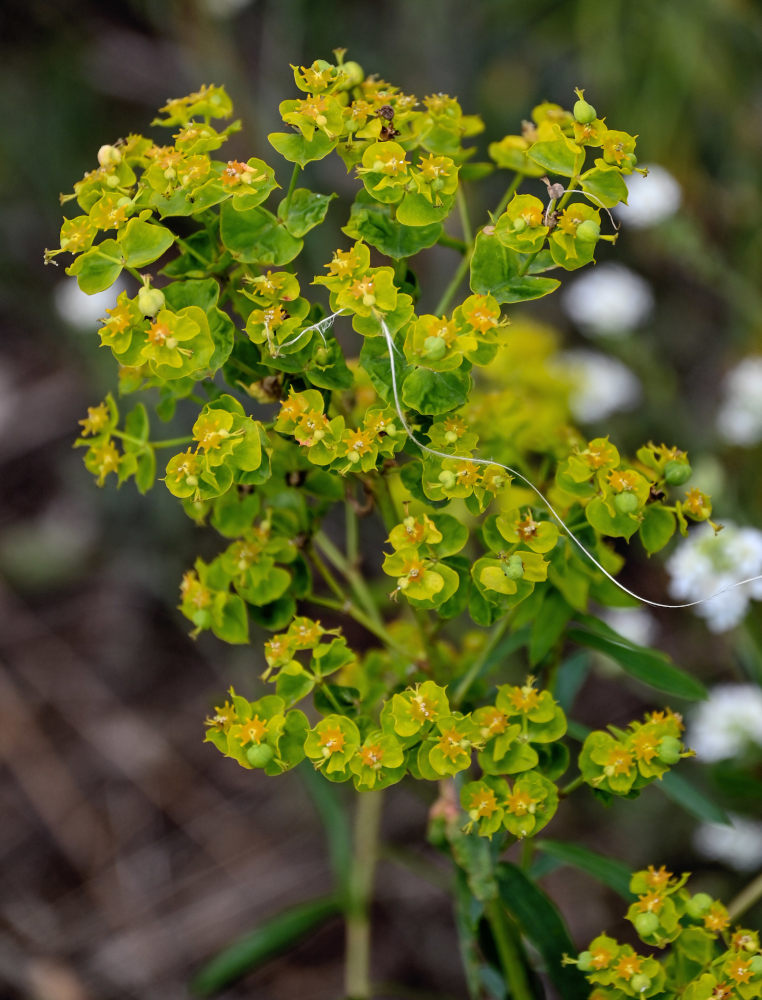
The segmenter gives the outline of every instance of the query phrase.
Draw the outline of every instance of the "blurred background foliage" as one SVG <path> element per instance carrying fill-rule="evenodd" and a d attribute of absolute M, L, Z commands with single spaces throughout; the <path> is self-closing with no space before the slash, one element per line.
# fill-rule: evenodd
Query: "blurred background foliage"
<path fill-rule="evenodd" d="M 200 743 L 200 720 L 231 681 L 254 696 L 259 651 L 232 651 L 207 638 L 192 644 L 173 605 L 179 576 L 205 542 L 162 490 L 140 499 L 131 488 L 98 492 L 71 447 L 77 420 L 114 382 L 112 362 L 96 350 L 95 323 L 66 298 L 64 268 L 42 267 L 42 248 L 56 244 L 61 214 L 57 196 L 94 165 L 98 146 L 146 126 L 163 101 L 213 81 L 228 87 L 244 126 L 228 154 L 267 158 L 285 186 L 289 173 L 264 138 L 280 125 L 277 104 L 295 93 L 289 64 L 307 64 L 342 45 L 365 68 L 418 95 L 447 91 L 486 121 L 477 159 L 485 159 L 487 143 L 513 131 L 541 99 L 568 104 L 577 85 L 615 126 L 639 134 L 639 160 L 666 166 L 682 187 L 682 209 L 659 227 L 623 229 L 616 249 L 604 248 L 599 259 L 628 264 L 653 290 L 655 308 L 633 336 L 607 339 L 602 348 L 628 365 L 643 384 L 641 406 L 590 427 L 630 451 L 650 437 L 687 448 L 721 519 L 762 527 L 762 447 L 727 444 L 715 429 L 725 373 L 743 357 L 762 353 L 762 10 L 754 0 L 471 0 L 136 0 L 129 2 L 6 0 L 0 11 L 0 306 L 3 334 L 0 344 L 0 599 L 4 664 L 0 670 L 0 751 L 7 765 L 1 793 L 0 994 L 49 1000 L 185 998 L 189 978 L 205 959 L 285 905 L 324 892 L 331 882 L 315 804 L 298 775 L 274 785 L 239 770 Z M 410 787 L 393 794 L 385 824 L 393 853 L 422 877 L 385 864 L 377 909 L 376 975 L 401 984 L 377 995 L 464 996 L 453 927 L 437 863 L 420 847 L 428 804 Z M 706 890 L 730 896 L 749 878 L 691 853 L 692 820 L 650 793 L 605 811 L 594 803 L 562 818 L 552 836 L 580 837 L 637 867 L 651 862 L 698 871 Z M 753 611 L 736 631 L 714 637 L 688 612 L 659 614 L 656 641 L 710 684 L 729 679 L 762 682 L 762 624 Z M 331 998 L 340 983 L 341 928 L 330 920 L 292 955 L 268 963 L 221 996 Z M 605 926 L 617 933 L 616 901 L 565 869 L 547 878 L 580 943 Z M 587 686 L 579 719 L 626 721 L 650 705 L 642 691 L 611 680 L 603 670 Z M 555 297 L 510 312 L 555 325 L 566 348 L 586 340 Z M 429 307 L 453 272 L 452 252 L 435 247 L 417 268 Z M 315 273 L 341 243 L 346 208 L 335 203 L 310 248 Z M 754 812 L 749 795 L 759 796 L 760 760 L 753 752 L 731 789 L 727 773 L 715 780 Z M 351 194 L 356 184 L 336 159 L 311 166 L 311 187 Z M 498 201 L 505 181 L 493 176 L 469 196 L 475 221 Z M 655 562 L 639 566 L 633 579 L 643 592 L 664 596 L 663 572 Z"/>

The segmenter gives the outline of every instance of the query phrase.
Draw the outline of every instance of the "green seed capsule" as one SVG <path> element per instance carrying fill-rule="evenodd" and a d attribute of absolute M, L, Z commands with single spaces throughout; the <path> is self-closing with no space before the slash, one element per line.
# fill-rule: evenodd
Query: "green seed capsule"
<path fill-rule="evenodd" d="M 593 968 L 593 959 L 590 951 L 584 951 L 578 955 L 577 962 L 577 968 L 584 972 L 589 971 Z"/>
<path fill-rule="evenodd" d="M 249 763 L 254 767 L 265 767 L 274 756 L 274 751 L 268 744 L 264 743 L 251 746 L 246 752 L 246 757 Z"/>
<path fill-rule="evenodd" d="M 575 102 L 573 109 L 574 119 L 581 124 L 590 124 L 596 119 L 597 115 L 595 108 L 582 98 Z"/>
<path fill-rule="evenodd" d="M 322 366 L 327 365 L 330 359 L 330 353 L 326 347 L 321 346 L 314 352 L 313 359 L 316 364 Z"/>
<path fill-rule="evenodd" d="M 434 361 L 441 360 L 445 355 L 447 351 L 447 345 L 444 339 L 438 336 L 430 336 L 425 339 L 423 346 L 423 356 L 427 359 Z"/>
<path fill-rule="evenodd" d="M 451 489 L 455 487 L 457 480 L 455 473 L 449 470 L 444 470 L 439 474 L 438 479 L 444 489 Z"/>
<path fill-rule="evenodd" d="M 346 76 L 346 86 L 357 86 L 364 80 L 365 76 L 363 68 L 355 61 L 350 61 L 345 63 L 340 67 Z"/>
<path fill-rule="evenodd" d="M 515 580 L 523 578 L 524 574 L 524 565 L 518 553 L 510 556 L 503 568 L 503 572 L 508 579 Z"/>
<path fill-rule="evenodd" d="M 652 912 L 642 912 L 635 917 L 633 923 L 636 930 L 641 938 L 647 937 L 655 933 L 658 929 L 660 925 L 658 916 Z"/>
<path fill-rule="evenodd" d="M 138 294 L 138 306 L 142 314 L 147 317 L 153 317 L 165 306 L 165 296 L 161 290 L 146 285 L 141 288 Z"/>
<path fill-rule="evenodd" d="M 636 993 L 641 993 L 646 991 L 651 985 L 652 979 L 644 973 L 636 973 L 630 980 L 630 985 Z"/>
<path fill-rule="evenodd" d="M 633 513 L 638 509 L 639 503 L 637 496 L 633 492 L 627 491 L 615 495 L 614 500 L 614 505 L 620 513 Z"/>
<path fill-rule="evenodd" d="M 519 233 L 526 229 L 527 224 L 523 217 L 519 216 L 513 222 L 513 231 Z"/>
<path fill-rule="evenodd" d="M 711 907 L 714 899 L 706 893 L 701 892 L 692 896 L 686 905 L 686 913 L 692 918 L 701 920 Z"/>
<path fill-rule="evenodd" d="M 106 168 L 118 165 L 122 159 L 122 155 L 119 149 L 111 145 L 102 145 L 98 151 L 97 158 L 100 166 Z"/>
<path fill-rule="evenodd" d="M 670 736 L 665 736 L 660 741 L 658 747 L 658 758 L 663 763 L 671 766 L 675 764 L 679 761 L 681 753 L 681 743 L 676 737 Z"/>
<path fill-rule="evenodd" d="M 688 463 L 675 460 L 671 460 L 665 465 L 664 472 L 665 481 L 670 485 L 675 486 L 679 486 L 683 484 L 689 479 L 692 474 L 692 468 Z"/>
<path fill-rule="evenodd" d="M 576 237 L 580 242 L 592 243 L 596 242 L 600 236 L 600 226 L 593 220 L 589 219 L 580 223 L 576 230 Z"/>

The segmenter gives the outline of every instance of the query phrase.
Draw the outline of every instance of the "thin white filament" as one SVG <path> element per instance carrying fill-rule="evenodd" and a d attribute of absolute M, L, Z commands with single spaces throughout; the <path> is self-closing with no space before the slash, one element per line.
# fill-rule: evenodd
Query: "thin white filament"
<path fill-rule="evenodd" d="M 395 409 L 407 436 L 422 451 L 444 459 L 468 462 L 485 466 L 497 466 L 522 482 L 533 491 L 565 533 L 591 563 L 612 583 L 621 591 L 633 598 L 652 607 L 672 610 L 695 607 L 703 604 L 728 591 L 762 579 L 762 574 L 727 585 L 705 598 L 687 603 L 666 603 L 651 600 L 627 588 L 610 573 L 605 568 L 576 536 L 538 487 L 519 471 L 500 462 L 471 456 L 464 456 L 449 454 L 432 448 L 417 438 L 405 418 L 398 389 L 395 357 L 396 349 L 389 329 L 383 316 L 377 315 L 390 353 L 390 369 Z"/>
<path fill-rule="evenodd" d="M 271 356 L 275 358 L 279 357 L 282 350 L 297 343 L 307 334 L 313 331 L 317 331 L 323 342 L 324 346 L 328 347 L 325 335 L 325 331 L 331 328 L 337 317 L 344 314 L 346 310 L 342 309 L 325 317 L 318 322 L 301 330 L 296 336 L 281 344 L 274 344 L 269 326 L 266 320 L 264 326 L 269 348 Z"/>

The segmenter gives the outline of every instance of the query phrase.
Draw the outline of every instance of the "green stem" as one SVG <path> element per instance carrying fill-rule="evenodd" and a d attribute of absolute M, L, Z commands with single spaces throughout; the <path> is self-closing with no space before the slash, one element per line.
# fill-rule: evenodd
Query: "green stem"
<path fill-rule="evenodd" d="M 456 250 L 462 254 L 466 253 L 468 250 L 468 244 L 462 240 L 452 237 L 443 232 L 437 240 L 438 245 Z"/>
<path fill-rule="evenodd" d="M 314 541 L 331 564 L 345 577 L 368 616 L 378 627 L 383 628 L 383 622 L 370 592 L 365 582 L 355 566 L 351 565 L 348 559 L 321 530 L 314 537 Z"/>
<path fill-rule="evenodd" d="M 731 921 L 735 921 L 744 913 L 754 905 L 762 896 L 762 873 L 760 873 L 731 901 L 727 908 Z"/>
<path fill-rule="evenodd" d="M 467 203 L 462 185 L 459 185 L 456 191 L 456 199 L 464 240 L 469 246 L 473 241 L 473 235 Z"/>
<path fill-rule="evenodd" d="M 510 200 L 524 179 L 524 174 L 517 172 L 514 176 L 510 184 L 503 195 L 495 210 L 491 215 L 496 220 L 502 213 Z"/>
<path fill-rule="evenodd" d="M 210 261 L 206 259 L 185 240 L 178 236 L 175 236 L 175 241 L 181 248 L 184 252 L 196 258 L 197 261 L 202 265 L 204 269 L 208 269 L 210 265 Z"/>
<path fill-rule="evenodd" d="M 559 791 L 559 797 L 565 797 L 569 795 L 579 787 L 584 784 L 585 780 L 581 774 L 574 779 L 561 789 Z"/>
<path fill-rule="evenodd" d="M 474 681 L 478 678 L 489 658 L 503 637 L 509 625 L 509 619 L 507 615 L 496 623 L 482 651 L 462 678 L 455 689 L 452 701 L 453 705 L 457 707 L 461 704 Z"/>
<path fill-rule="evenodd" d="M 534 854 L 534 841 L 532 837 L 527 837 L 522 841 L 520 865 L 522 869 L 527 873 L 530 869 Z"/>
<path fill-rule="evenodd" d="M 342 709 L 328 686 L 324 680 L 318 682 L 317 686 L 329 702 L 337 714 L 343 714 Z"/>
<path fill-rule="evenodd" d="M 359 561 L 359 534 L 358 515 L 351 501 L 348 500 L 345 504 L 345 522 L 347 559 L 350 566 L 357 568 Z"/>
<path fill-rule="evenodd" d="M 135 280 L 139 282 L 142 287 L 143 283 L 143 277 L 136 268 L 124 265 L 124 269 L 133 276 Z"/>
<path fill-rule="evenodd" d="M 192 442 L 194 437 L 188 436 L 154 442 L 144 441 L 136 437 L 125 432 L 115 429 L 110 432 L 112 435 L 130 443 L 155 450 L 158 449 L 172 447 Z"/>
<path fill-rule="evenodd" d="M 346 915 L 345 992 L 348 1000 L 368 1000 L 371 996 L 370 971 L 370 907 L 375 870 L 378 855 L 379 833 L 382 813 L 383 795 L 381 791 L 371 791 L 358 794 L 355 818 L 353 855 L 350 866 Z"/>
<path fill-rule="evenodd" d="M 301 171 L 301 166 L 295 162 L 285 200 L 283 212 L 283 217 L 287 219 L 293 193 L 296 187 L 297 181 Z"/>
<path fill-rule="evenodd" d="M 512 1000 L 532 1000 L 532 993 L 521 956 L 518 936 L 507 915 L 498 900 L 492 899 L 485 908 L 485 914 L 490 926 Z"/>
<path fill-rule="evenodd" d="M 387 648 L 408 661 L 412 662 L 409 650 L 396 642 L 384 627 L 379 627 L 370 619 L 347 598 L 340 600 L 336 600 L 318 595 L 312 594 L 304 599 L 312 603 L 330 609 L 350 617 L 382 642 Z"/>
<path fill-rule="evenodd" d="M 469 268 L 472 252 L 472 248 L 468 247 L 454 275 L 436 306 L 433 312 L 437 315 L 441 315 L 447 310 Z"/>

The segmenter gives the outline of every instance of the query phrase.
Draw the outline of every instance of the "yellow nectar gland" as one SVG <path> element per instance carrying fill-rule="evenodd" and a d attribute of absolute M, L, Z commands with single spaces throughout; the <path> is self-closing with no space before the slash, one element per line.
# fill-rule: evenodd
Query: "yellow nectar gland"
<path fill-rule="evenodd" d="M 307 404 L 301 399 L 295 396 L 291 396 L 281 404 L 280 416 L 287 420 L 296 422 L 306 410 Z"/>
<path fill-rule="evenodd" d="M 628 491 L 634 489 L 637 484 L 637 475 L 634 471 L 626 470 L 615 470 L 610 471 L 608 478 L 609 485 L 617 492 Z"/>
<path fill-rule="evenodd" d="M 528 541 L 536 536 L 539 525 L 532 517 L 531 513 L 528 511 L 524 519 L 515 522 L 515 529 L 520 538 L 524 541 Z"/>
<path fill-rule="evenodd" d="M 454 726 L 452 728 L 443 732 L 437 746 L 444 756 L 453 761 L 466 751 L 463 745 L 464 739 L 463 735 Z"/>
<path fill-rule="evenodd" d="M 240 183 L 250 185 L 253 181 L 262 179 L 249 164 L 240 161 L 230 160 L 227 164 L 222 174 L 222 181 L 225 186 L 233 186 Z"/>
<path fill-rule="evenodd" d="M 364 747 L 360 750 L 360 756 L 362 764 L 375 770 L 379 770 L 382 766 L 383 750 L 379 744 L 374 744 Z"/>
<path fill-rule="evenodd" d="M 298 102 L 299 106 L 297 112 L 313 120 L 318 127 L 324 126 L 327 122 L 327 118 L 323 113 L 326 107 L 326 99 L 320 95 L 306 100 Z"/>
<path fill-rule="evenodd" d="M 728 913 L 720 903 L 714 903 L 704 918 L 704 925 L 707 930 L 714 932 L 719 932 L 724 930 L 728 927 L 730 920 Z"/>
<path fill-rule="evenodd" d="M 719 983 L 710 995 L 709 1000 L 728 1000 L 733 994 L 733 989 L 728 983 Z"/>
<path fill-rule="evenodd" d="M 709 509 L 708 496 L 704 494 L 696 488 L 692 488 L 687 494 L 683 505 L 692 515 L 701 516 Z"/>
<path fill-rule="evenodd" d="M 607 948 L 599 947 L 591 950 L 591 958 L 593 967 L 597 970 L 601 970 L 607 968 L 610 964 L 613 958 L 613 954 Z"/>
<path fill-rule="evenodd" d="M 434 717 L 436 712 L 436 705 L 421 695 L 416 695 L 411 700 L 410 705 L 411 715 L 416 721 L 423 722 L 431 721 Z"/>
<path fill-rule="evenodd" d="M 591 445 L 581 453 L 581 455 L 590 468 L 596 469 L 602 467 L 611 459 L 610 448 L 607 443 L 603 445 Z"/>
<path fill-rule="evenodd" d="M 357 430 L 349 433 L 346 443 L 348 452 L 356 454 L 358 456 L 364 455 L 371 451 L 372 447 L 370 441 L 370 437 L 368 433 Z"/>
<path fill-rule="evenodd" d="M 198 422 L 201 425 L 197 427 L 196 436 L 199 448 L 205 451 L 215 450 L 221 446 L 223 440 L 229 436 L 229 432 L 222 425 L 219 417 L 210 415 L 205 418 L 200 418 Z"/>
<path fill-rule="evenodd" d="M 236 714 L 234 706 L 227 700 L 222 706 L 215 706 L 215 714 L 206 720 L 209 725 L 221 731 L 225 731 L 235 720 Z"/>
<path fill-rule="evenodd" d="M 481 726 L 482 734 L 486 739 L 504 732 L 507 726 L 507 716 L 497 708 L 492 708 L 489 712 L 485 712 L 483 717 Z"/>
<path fill-rule="evenodd" d="M 326 266 L 331 273 L 338 277 L 342 277 L 351 274 L 356 267 L 358 267 L 360 262 L 357 257 L 356 253 L 352 250 L 347 251 L 337 250 L 331 262 Z"/>
<path fill-rule="evenodd" d="M 109 411 L 107 405 L 102 403 L 95 407 L 88 407 L 87 412 L 87 417 L 78 421 L 82 426 L 82 436 L 98 434 L 107 424 L 109 419 Z"/>
<path fill-rule="evenodd" d="M 471 800 L 468 812 L 472 819 L 489 817 L 495 812 L 498 807 L 496 796 L 492 789 L 483 789 L 474 793 Z"/>
<path fill-rule="evenodd" d="M 520 213 L 520 217 L 524 220 L 529 227 L 537 227 L 543 224 L 543 214 L 542 209 L 536 206 L 530 206 Z"/>
<path fill-rule="evenodd" d="M 323 630 L 319 622 L 315 622 L 308 624 L 300 624 L 295 631 L 295 637 L 298 643 L 301 648 L 310 648 L 318 642 L 323 634 Z"/>
<path fill-rule="evenodd" d="M 648 763 L 658 754 L 658 739 L 651 733 L 647 731 L 641 730 L 634 734 L 630 740 L 630 744 L 635 754 L 638 759 Z"/>
<path fill-rule="evenodd" d="M 509 700 L 512 706 L 516 711 L 525 713 L 531 711 L 537 707 L 539 703 L 539 693 L 530 682 L 520 688 L 516 687 L 512 689 L 509 695 Z"/>
<path fill-rule="evenodd" d="M 616 975 L 622 978 L 628 980 L 641 971 L 642 959 L 639 955 L 623 955 L 620 959 L 615 967 Z"/>
<path fill-rule="evenodd" d="M 478 306 L 469 313 L 467 318 L 470 325 L 481 333 L 484 333 L 498 325 L 498 320 L 486 307 Z"/>
<path fill-rule="evenodd" d="M 327 727 L 319 734 L 319 742 L 321 746 L 324 757 L 328 758 L 334 753 L 343 751 L 345 743 L 345 736 L 338 725 L 331 727 Z"/>
<path fill-rule="evenodd" d="M 665 899 L 659 890 L 655 889 L 639 897 L 636 906 L 639 912 L 651 912 L 658 913 L 661 909 Z"/>
<path fill-rule="evenodd" d="M 528 814 L 534 814 L 536 807 L 536 802 L 526 790 L 515 790 L 509 794 L 506 800 L 506 809 L 513 815 L 519 817 Z"/>
<path fill-rule="evenodd" d="M 364 306 L 372 306 L 376 301 L 374 293 L 374 280 L 369 276 L 365 276 L 354 284 L 350 289 L 350 293 L 357 299 L 362 299 Z"/>
<path fill-rule="evenodd" d="M 252 719 L 245 723 L 241 727 L 240 734 L 241 742 L 245 744 L 250 742 L 259 745 L 266 732 L 266 724 L 260 720 L 258 715 L 254 715 Z"/>
<path fill-rule="evenodd" d="M 727 968 L 728 975 L 737 983 L 744 983 L 748 982 L 752 975 L 751 964 L 750 960 L 744 960 L 739 957 L 735 957 L 730 963 Z"/>
<path fill-rule="evenodd" d="M 632 756 L 626 748 L 619 744 L 610 750 L 604 769 L 604 772 L 608 777 L 617 776 L 629 773 L 632 768 Z"/>
<path fill-rule="evenodd" d="M 479 481 L 480 475 L 479 467 L 475 463 L 469 462 L 463 462 L 456 465 L 456 476 L 462 485 L 473 486 Z"/>
<path fill-rule="evenodd" d="M 425 534 L 425 525 L 423 521 L 419 521 L 411 516 L 404 518 L 403 524 L 407 537 L 411 542 L 418 543 L 423 541 Z"/>
<path fill-rule="evenodd" d="M 403 574 L 398 580 L 398 585 L 401 589 L 405 589 L 411 582 L 416 582 L 422 577 L 425 572 L 425 567 L 423 562 L 418 559 L 414 558 L 404 562 L 403 567 Z"/>

